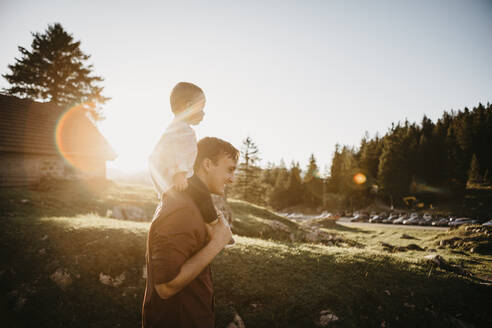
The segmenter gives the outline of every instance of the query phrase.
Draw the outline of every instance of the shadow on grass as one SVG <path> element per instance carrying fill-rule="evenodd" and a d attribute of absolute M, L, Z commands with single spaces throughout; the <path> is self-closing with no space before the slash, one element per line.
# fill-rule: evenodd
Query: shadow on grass
<path fill-rule="evenodd" d="M 335 222 L 334 223 L 332 226 L 328 226 L 325 228 L 343 232 L 365 233 L 363 234 L 373 233 L 370 231 L 355 227 L 351 227 Z"/>

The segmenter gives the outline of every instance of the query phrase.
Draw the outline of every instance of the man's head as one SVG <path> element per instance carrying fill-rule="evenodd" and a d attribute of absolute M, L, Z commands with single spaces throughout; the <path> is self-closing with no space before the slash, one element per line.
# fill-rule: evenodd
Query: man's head
<path fill-rule="evenodd" d="M 203 108 L 204 108 L 206 100 L 203 90 L 199 87 L 191 83 L 185 82 L 179 82 L 173 89 L 170 96 L 171 109 L 176 116 L 184 120 L 190 124 L 195 125 L 199 124 L 203 118 L 204 114 Z"/>
<path fill-rule="evenodd" d="M 208 188 L 211 193 L 219 195 L 223 195 L 225 186 L 233 182 L 234 174 L 239 156 L 239 151 L 229 143 L 220 139 L 212 137 L 205 137 L 199 141 L 197 145 L 198 151 L 194 166 L 194 170 L 197 175 Z"/>

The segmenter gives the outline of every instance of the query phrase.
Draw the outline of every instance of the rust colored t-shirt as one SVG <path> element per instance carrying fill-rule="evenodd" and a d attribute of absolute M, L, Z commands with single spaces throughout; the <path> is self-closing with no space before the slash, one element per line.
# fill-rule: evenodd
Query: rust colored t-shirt
<path fill-rule="evenodd" d="M 160 298 L 155 289 L 154 285 L 172 281 L 179 273 L 182 265 L 191 257 L 206 245 L 208 241 L 208 236 L 202 216 L 190 197 L 184 193 L 177 193 L 171 196 L 165 195 L 156 211 L 148 234 L 146 260 L 147 272 L 147 281 L 143 307 L 143 314 L 142 327 L 146 328 L 155 327 L 214 327 L 213 296 L 213 290 L 210 267 L 206 267 L 193 281 L 172 297 L 165 299 Z"/>

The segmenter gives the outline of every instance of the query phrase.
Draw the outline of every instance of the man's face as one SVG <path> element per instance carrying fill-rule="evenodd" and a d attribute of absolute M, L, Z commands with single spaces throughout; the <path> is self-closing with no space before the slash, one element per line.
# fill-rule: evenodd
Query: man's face
<path fill-rule="evenodd" d="M 208 177 L 207 186 L 211 193 L 219 195 L 224 195 L 225 186 L 228 184 L 233 183 L 234 179 L 234 175 L 237 165 L 236 161 L 227 155 L 221 155 L 217 161 L 217 166 L 211 160 L 208 169 Z"/>

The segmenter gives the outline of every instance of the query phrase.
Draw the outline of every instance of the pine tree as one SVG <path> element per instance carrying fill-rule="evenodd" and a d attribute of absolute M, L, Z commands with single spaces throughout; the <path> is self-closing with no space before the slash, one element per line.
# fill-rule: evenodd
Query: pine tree
<path fill-rule="evenodd" d="M 293 162 L 290 169 L 286 187 L 287 196 L 287 200 L 288 206 L 293 206 L 299 204 L 302 200 L 302 196 L 303 192 L 301 178 L 301 170 L 298 163 Z"/>
<path fill-rule="evenodd" d="M 373 140 L 367 140 L 363 139 L 361 143 L 360 150 L 360 158 L 359 162 L 360 164 L 360 168 L 365 172 L 369 179 L 375 179 L 377 176 L 379 164 L 379 159 L 381 155 L 382 151 L 382 142 L 380 138 L 376 135 Z"/>
<path fill-rule="evenodd" d="M 407 152 L 409 139 L 406 137 L 407 132 L 398 125 L 396 128 L 393 128 L 392 132 L 384 138 L 384 144 L 379 164 L 378 179 L 380 190 L 387 198 L 391 198 L 393 200 L 399 200 L 408 194 L 409 187 L 411 179 L 407 162 Z"/>
<path fill-rule="evenodd" d="M 238 171 L 234 188 L 240 199 L 256 203 L 263 203 L 265 198 L 264 189 L 260 182 L 260 169 L 256 165 L 259 160 L 259 150 L 257 146 L 251 138 L 247 137 L 243 142 L 241 150 L 241 158 L 242 160 L 238 167 Z"/>
<path fill-rule="evenodd" d="M 322 204 L 323 190 L 323 180 L 319 177 L 319 173 L 318 166 L 315 159 L 314 154 L 311 154 L 306 172 L 303 180 L 304 188 L 303 199 L 308 205 L 317 207 Z"/>
<path fill-rule="evenodd" d="M 278 172 L 277 174 L 275 173 L 277 169 L 278 168 L 275 168 L 274 164 L 270 162 L 268 162 L 266 168 L 262 170 L 261 177 L 260 179 L 261 183 L 267 184 L 269 187 L 273 187 L 275 185 L 276 179 L 276 175 L 278 175 Z"/>
<path fill-rule="evenodd" d="M 80 48 L 80 41 L 75 41 L 72 35 L 66 32 L 59 22 L 49 26 L 44 33 L 32 33 L 33 39 L 30 50 L 20 46 L 18 48 L 22 55 L 20 59 L 16 58 L 16 63 L 8 66 L 12 73 L 2 75 L 12 86 L 3 90 L 9 94 L 40 101 L 48 101 L 56 104 L 64 109 L 79 105 L 86 109 L 94 120 L 103 119 L 98 106 L 110 99 L 102 95 L 103 87 L 96 85 L 104 79 L 93 75 L 93 66 L 85 63 L 91 57 L 83 53 Z"/>
<path fill-rule="evenodd" d="M 483 180 L 479 163 L 475 154 L 473 154 L 468 175 L 468 182 L 475 183 L 481 183 Z"/>
<path fill-rule="evenodd" d="M 288 197 L 287 190 L 286 186 L 288 177 L 288 170 L 284 167 L 280 167 L 275 184 L 269 195 L 268 200 L 268 204 L 274 208 L 279 209 L 286 207 L 288 204 Z"/>
<path fill-rule="evenodd" d="M 465 152 L 461 148 L 457 139 L 456 129 L 453 125 L 449 127 L 446 140 L 447 156 L 446 166 L 443 168 L 446 170 L 447 180 L 447 186 L 454 197 L 459 199 L 463 197 L 465 192 L 469 165 L 469 160 L 467 160 Z"/>

